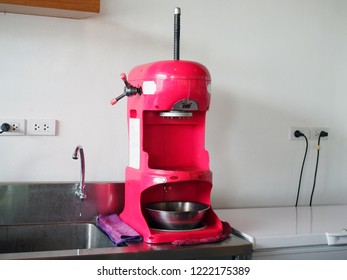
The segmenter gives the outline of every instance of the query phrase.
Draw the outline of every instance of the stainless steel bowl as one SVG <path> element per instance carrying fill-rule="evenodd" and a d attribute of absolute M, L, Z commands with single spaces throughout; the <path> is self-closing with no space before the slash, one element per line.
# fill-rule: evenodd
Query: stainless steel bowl
<path fill-rule="evenodd" d="M 158 202 L 150 204 L 145 207 L 151 227 L 167 230 L 186 230 L 195 229 L 201 225 L 204 218 L 207 212 L 210 208 L 210 206 L 201 203 L 181 201 L 179 202 Z"/>

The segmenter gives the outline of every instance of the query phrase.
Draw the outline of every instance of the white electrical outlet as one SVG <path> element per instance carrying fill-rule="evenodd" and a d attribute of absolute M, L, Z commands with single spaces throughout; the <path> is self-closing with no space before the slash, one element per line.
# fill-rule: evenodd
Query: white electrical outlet
<path fill-rule="evenodd" d="M 310 140 L 318 140 L 319 136 L 321 131 L 325 131 L 325 132 L 329 133 L 328 128 L 326 127 L 312 127 L 310 130 Z M 327 140 L 328 138 L 328 136 L 324 137 L 321 137 L 321 140 Z"/>
<path fill-rule="evenodd" d="M 26 132 L 25 125 L 26 124 L 25 119 L 0 119 L 0 126 L 5 123 L 7 123 L 11 126 L 10 127 L 9 131 L 1 133 L 0 136 L 21 136 L 25 135 L 25 130 Z"/>
<path fill-rule="evenodd" d="M 36 136 L 52 136 L 56 135 L 56 120 L 52 119 L 31 119 L 27 120 L 27 135 Z"/>
<path fill-rule="evenodd" d="M 306 138 L 302 137 L 295 137 L 294 133 L 298 130 L 299 131 L 304 134 L 307 138 L 308 140 L 310 137 L 310 128 L 308 127 L 291 127 L 289 131 L 289 140 L 294 141 L 303 140 Z"/>

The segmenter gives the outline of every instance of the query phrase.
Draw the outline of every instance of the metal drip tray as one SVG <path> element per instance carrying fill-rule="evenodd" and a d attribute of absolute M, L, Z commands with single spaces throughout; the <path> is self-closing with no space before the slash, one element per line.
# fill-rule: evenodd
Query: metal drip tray
<path fill-rule="evenodd" d="M 170 232 L 187 232 L 201 230 L 206 228 L 207 227 L 206 225 L 202 223 L 197 225 L 195 228 L 191 229 L 166 229 L 161 227 L 161 226 L 154 223 L 153 222 L 150 226 L 151 229 L 159 231 Z"/>

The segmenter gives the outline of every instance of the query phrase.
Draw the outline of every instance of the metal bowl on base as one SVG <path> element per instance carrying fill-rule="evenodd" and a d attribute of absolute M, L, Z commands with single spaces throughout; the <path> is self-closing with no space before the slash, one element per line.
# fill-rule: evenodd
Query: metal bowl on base
<path fill-rule="evenodd" d="M 200 226 L 201 227 L 202 222 L 207 212 L 211 208 L 208 205 L 200 203 L 195 202 L 179 201 L 178 202 L 174 201 L 175 202 L 158 202 L 149 204 L 145 208 L 148 215 L 149 223 L 153 228 L 167 230 L 189 230 L 194 229 Z"/>

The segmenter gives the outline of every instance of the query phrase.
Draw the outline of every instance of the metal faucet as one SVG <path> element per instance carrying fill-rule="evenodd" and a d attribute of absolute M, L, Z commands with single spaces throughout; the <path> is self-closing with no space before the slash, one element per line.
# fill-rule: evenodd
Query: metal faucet
<path fill-rule="evenodd" d="M 79 153 L 80 155 L 81 168 L 80 181 L 78 185 L 77 184 L 77 189 L 75 193 L 80 199 L 82 201 L 84 201 L 87 197 L 85 187 L 86 189 L 85 180 L 85 160 L 84 156 L 83 147 L 79 145 L 80 146 L 77 146 L 72 156 L 73 159 L 76 160 L 79 158 L 78 155 Z"/>

